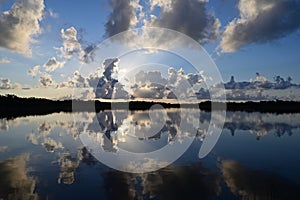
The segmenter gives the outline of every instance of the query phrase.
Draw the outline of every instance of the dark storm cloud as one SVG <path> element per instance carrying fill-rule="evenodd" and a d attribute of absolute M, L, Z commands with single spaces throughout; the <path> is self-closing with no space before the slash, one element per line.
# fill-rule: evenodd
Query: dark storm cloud
<path fill-rule="evenodd" d="M 110 0 L 110 6 L 112 7 L 112 11 L 108 18 L 108 20 L 105 25 L 105 28 L 106 36 L 110 37 L 123 31 L 124 31 L 128 30 L 131 24 L 133 19 L 135 19 L 135 15 L 134 8 L 132 5 L 130 0 Z"/>
<path fill-rule="evenodd" d="M 297 30 L 300 26 L 300 1 L 298 0 L 250 0 L 252 1 L 244 0 L 240 0 L 238 7 L 240 13 L 240 17 L 235 19 L 228 24 L 224 32 L 220 46 L 222 52 L 232 52 L 236 51 L 243 46 L 252 43 L 264 43 L 272 41 L 286 36 Z"/>
<path fill-rule="evenodd" d="M 215 18 L 213 14 L 207 11 L 206 6 L 207 1 L 189 0 L 175 0 L 170 3 L 170 8 L 166 9 L 162 9 L 162 11 L 159 17 L 152 19 L 154 20 L 148 24 L 155 26 L 172 29 L 180 32 L 185 34 L 202 43 L 204 43 L 217 38 L 219 31 L 220 21 L 216 18 Z"/>

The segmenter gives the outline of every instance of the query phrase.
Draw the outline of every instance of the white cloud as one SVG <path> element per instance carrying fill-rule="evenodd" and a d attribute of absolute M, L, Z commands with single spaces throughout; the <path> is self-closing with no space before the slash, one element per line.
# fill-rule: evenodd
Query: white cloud
<path fill-rule="evenodd" d="M 84 88 L 89 86 L 89 84 L 87 78 L 81 75 L 79 71 L 75 71 L 73 75 L 73 77 L 69 77 L 68 79 L 69 80 L 58 84 L 57 87 L 61 88 L 65 87 L 69 87 Z"/>
<path fill-rule="evenodd" d="M 168 12 L 172 10 L 172 0 L 150 0 L 150 8 L 152 12 L 155 8 L 156 7 L 161 7 L 159 8 L 163 9 L 163 11 Z"/>
<path fill-rule="evenodd" d="M 163 77 L 160 71 L 150 71 L 148 72 L 140 71 L 135 74 L 135 80 L 130 87 L 132 90 L 132 95 L 137 98 L 153 98 L 157 99 L 166 98 L 173 98 L 186 99 L 192 96 L 195 96 L 195 91 L 194 86 L 199 85 L 206 79 L 202 71 L 198 74 L 187 74 L 181 69 L 177 71 L 173 68 L 168 68 L 168 77 Z"/>
<path fill-rule="evenodd" d="M 82 52 L 82 48 L 77 38 L 77 31 L 73 26 L 65 30 L 63 29 L 61 29 L 61 36 L 63 40 L 63 45 L 60 49 L 63 57 L 67 59 L 70 59 L 74 53 L 78 53 L 81 54 Z"/>
<path fill-rule="evenodd" d="M 127 91 L 125 90 L 123 85 L 119 83 L 116 83 L 114 86 L 113 98 L 116 99 L 128 99 L 129 97 L 129 95 Z"/>
<path fill-rule="evenodd" d="M 87 83 L 86 78 L 81 75 L 78 71 L 75 71 L 74 74 L 74 76 L 72 80 L 74 81 L 76 87 L 87 87 L 88 84 Z"/>
<path fill-rule="evenodd" d="M 34 41 L 33 37 L 41 33 L 41 29 L 39 24 L 43 17 L 44 5 L 44 0 L 21 0 L 15 2 L 12 7 L 11 10 L 3 12 L 0 17 L 0 46 L 8 49 L 14 52 L 30 56 L 32 54 L 30 46 Z"/>
<path fill-rule="evenodd" d="M 31 70 L 30 68 L 27 73 L 29 73 L 27 74 L 31 76 L 34 77 L 39 73 L 40 73 L 39 68 L 40 70 L 40 66 L 38 65 L 34 66 Z"/>
<path fill-rule="evenodd" d="M 0 78 L 0 89 L 11 89 L 12 87 L 12 85 L 9 79 L 5 78 Z"/>
<path fill-rule="evenodd" d="M 55 81 L 53 80 L 51 75 L 47 73 L 44 72 L 44 74 L 43 72 L 39 79 L 40 85 L 46 87 L 50 86 L 55 84 Z"/>
<path fill-rule="evenodd" d="M 90 99 L 94 99 L 95 97 L 95 93 L 93 89 L 94 88 L 86 88 L 86 90 L 82 92 L 80 97 L 77 98 L 79 99 L 86 100 Z"/>
<path fill-rule="evenodd" d="M 55 57 L 53 57 L 49 59 L 44 65 L 46 71 L 51 72 L 59 68 L 65 67 L 64 66 L 66 62 L 64 61 L 57 61 Z"/>
<path fill-rule="evenodd" d="M 11 61 L 7 58 L 5 57 L 1 59 L 0 62 L 0 63 L 5 64 L 9 64 Z"/>
<path fill-rule="evenodd" d="M 6 78 L 0 78 L 0 90 L 5 90 L 14 89 L 18 89 L 22 86 L 18 83 L 11 83 L 10 79 Z"/>
<path fill-rule="evenodd" d="M 293 0 L 279 0 L 275 1 L 269 0 L 240 0 L 238 6 L 240 14 L 239 18 L 236 18 L 227 25 L 223 34 L 221 42 L 219 47 L 222 52 L 234 52 L 246 45 L 252 43 L 264 43 L 268 42 L 284 37 L 298 29 L 300 26 L 299 16 L 300 2 Z"/>

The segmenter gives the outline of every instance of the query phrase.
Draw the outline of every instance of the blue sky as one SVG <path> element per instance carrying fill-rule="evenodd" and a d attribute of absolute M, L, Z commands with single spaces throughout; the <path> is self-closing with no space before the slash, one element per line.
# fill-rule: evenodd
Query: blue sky
<path fill-rule="evenodd" d="M 0 7 L 2 14 L 0 27 L 11 28 L 14 33 L 18 31 L 22 32 L 37 30 L 28 34 L 28 38 L 19 41 L 27 47 L 14 48 L 8 45 L 14 42 L 5 31 L 0 29 L 0 34 L 3 39 L 0 43 L 0 78 L 9 80 L 11 85 L 18 82 L 20 87 L 45 89 L 47 87 L 41 87 L 40 77 L 47 73 L 56 83 L 60 83 L 72 76 L 81 66 L 78 54 L 83 53 L 84 48 L 98 44 L 113 33 L 144 25 L 165 27 L 180 31 L 199 41 L 211 56 L 219 68 L 224 81 L 228 81 L 231 75 L 235 76 L 236 80 L 244 80 L 255 79 L 255 73 L 259 72 L 271 80 L 276 75 L 280 75 L 285 78 L 289 76 L 293 77 L 293 82 L 300 83 L 300 29 L 300 25 L 295 17 L 300 16 L 288 10 L 300 8 L 299 0 L 281 0 L 277 1 L 267 0 L 252 0 L 248 1 L 242 0 L 216 0 L 204 1 L 190 0 L 185 3 L 175 0 L 173 4 L 168 1 L 151 0 L 143 1 L 131 1 L 137 4 L 130 3 L 130 1 L 106 0 L 73 1 L 67 0 L 62 1 L 54 0 L 23 0 L 17 1 L 8 0 L 0 2 Z M 26 15 L 29 21 L 29 25 L 20 29 L 6 23 L 5 12 L 11 10 L 18 2 L 21 10 L 27 2 L 30 13 L 36 12 L 41 15 L 39 19 Z M 67 31 L 72 27 L 76 30 L 76 44 L 81 46 L 72 52 L 68 52 L 69 56 L 63 56 L 61 48 L 64 44 L 64 39 L 62 35 L 62 30 Z M 54 70 L 45 71 L 45 65 L 53 56 L 60 65 L 56 66 Z M 28 75 L 28 71 L 35 66 L 40 66 L 35 77 Z M 210 31 L 207 36 L 192 35 L 198 32 L 202 34 L 204 30 L 201 26 Z M 180 6 L 194 9 L 180 14 Z M 210 23 L 204 23 L 199 19 L 211 17 Z M 38 26 L 30 29 L 30 23 L 38 22 Z M 127 9 L 133 9 L 134 16 L 129 16 Z M 125 25 L 127 17 L 131 24 L 135 20 L 133 25 Z M 4 90 L 0 93 L 12 92 L 12 85 L 10 90 Z M 150 14 L 154 15 L 158 18 L 151 20 Z M 267 15 L 270 9 L 274 14 Z M 232 33 L 228 28 L 231 22 Z M 278 23 L 281 18 L 286 20 Z M 21 13 L 18 19 L 23 19 Z M 243 35 L 237 33 L 242 30 Z M 33 5 L 39 5 L 32 9 Z M 149 10 L 152 4 L 153 10 Z M 205 11 L 200 10 L 205 7 Z M 143 16 L 138 15 L 143 12 Z M 41 72 L 42 68 L 45 73 Z M 235 46 L 235 38 L 237 42 Z"/>

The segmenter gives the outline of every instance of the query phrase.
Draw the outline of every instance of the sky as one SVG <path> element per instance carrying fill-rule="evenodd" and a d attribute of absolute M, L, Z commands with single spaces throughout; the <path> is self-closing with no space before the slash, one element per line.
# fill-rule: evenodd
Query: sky
<path fill-rule="evenodd" d="M 90 53 L 103 41 L 121 32 L 135 28 L 152 27 L 168 28 L 185 34 L 201 44 L 214 61 L 224 81 L 229 81 L 231 76 L 234 76 L 236 81 L 247 81 L 256 79 L 256 72 L 258 72 L 268 80 L 273 81 L 273 77 L 279 75 L 285 79 L 290 75 L 293 83 L 300 83 L 300 12 L 300 0 L 163 0 L 90 0 L 86 2 L 65 0 L 0 0 L 0 94 L 13 93 L 22 96 L 31 96 L 57 98 L 70 98 L 70 88 L 78 87 L 83 88 L 90 83 L 89 74 L 84 74 L 81 68 L 92 68 L 94 56 Z M 171 64 L 186 69 L 185 61 L 181 63 L 174 59 L 169 59 Z M 90 95 L 91 89 L 85 91 L 86 95 Z M 109 82 L 108 77 L 103 76 L 105 81 Z M 107 68 L 104 66 L 100 74 Z"/>

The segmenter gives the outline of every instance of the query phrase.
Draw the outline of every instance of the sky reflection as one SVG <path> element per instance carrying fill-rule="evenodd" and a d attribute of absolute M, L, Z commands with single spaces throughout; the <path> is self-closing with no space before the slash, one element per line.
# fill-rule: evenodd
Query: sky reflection
<path fill-rule="evenodd" d="M 157 125 L 157 135 L 149 135 L 147 131 L 151 125 L 151 119 L 147 113 L 142 111 L 102 111 L 98 113 L 75 113 L 75 118 L 81 120 L 74 120 L 73 115 L 69 113 L 59 113 L 37 117 L 31 116 L 7 120 L 1 119 L 1 127 L 5 127 L 0 130 L 0 167 L 1 181 L 0 198 L 23 199 L 63 199 L 68 197 L 76 199 L 101 197 L 103 199 L 179 199 L 197 196 L 202 199 L 222 198 L 249 199 L 263 199 L 271 197 L 285 198 L 286 194 L 290 194 L 290 200 L 299 195 L 299 157 L 297 153 L 300 149 L 298 143 L 300 139 L 300 129 L 299 114 L 272 114 L 264 113 L 228 112 L 222 135 L 213 151 L 204 159 L 199 159 L 197 155 L 210 123 L 211 113 L 201 111 L 197 118 L 192 112 L 188 117 L 178 118 L 180 110 L 166 110 L 165 123 Z M 166 144 L 196 136 L 190 148 L 173 164 L 155 172 L 140 174 L 135 174 L 119 172 L 109 168 L 95 159 L 90 151 L 81 142 L 79 138 L 82 133 L 88 133 L 97 139 L 99 147 L 109 151 L 116 152 L 121 148 L 130 151 L 137 151 L 144 146 L 144 151 L 153 151 L 161 148 Z M 180 120 L 188 120 L 190 129 L 181 133 L 178 127 Z M 156 160 L 149 160 L 147 164 L 153 164 Z M 196 135 L 189 134 L 189 131 L 196 131 Z M 94 188 L 92 191 L 79 188 Z M 138 167 L 133 163 L 132 167 Z"/>

